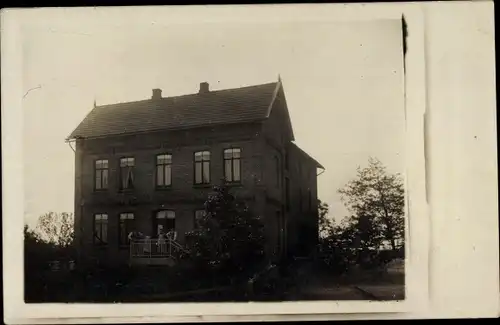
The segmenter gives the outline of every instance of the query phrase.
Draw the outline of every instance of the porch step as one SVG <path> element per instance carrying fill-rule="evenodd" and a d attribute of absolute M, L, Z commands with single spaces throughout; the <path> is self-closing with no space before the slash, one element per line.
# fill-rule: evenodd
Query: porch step
<path fill-rule="evenodd" d="M 132 258 L 130 262 L 133 265 L 151 265 L 151 266 L 155 265 L 162 266 L 167 266 L 171 267 L 176 265 L 176 261 L 173 258 L 169 257 L 159 257 L 155 258 Z"/>

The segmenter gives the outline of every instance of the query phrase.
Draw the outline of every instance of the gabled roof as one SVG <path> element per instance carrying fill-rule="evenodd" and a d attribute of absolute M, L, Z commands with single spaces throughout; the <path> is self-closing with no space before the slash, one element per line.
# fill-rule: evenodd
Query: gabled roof
<path fill-rule="evenodd" d="M 269 117 L 271 107 L 281 86 L 281 81 L 277 82 L 245 87 L 199 93 L 187 95 L 114 104 L 94 107 L 67 139 L 96 137 L 166 130 L 182 129 L 205 126 L 257 121 L 263 120 Z"/>
<path fill-rule="evenodd" d="M 302 149 L 294 142 L 291 142 L 292 147 L 294 148 L 303 156 L 315 163 L 316 167 L 321 169 L 325 169 L 319 162 Z"/>

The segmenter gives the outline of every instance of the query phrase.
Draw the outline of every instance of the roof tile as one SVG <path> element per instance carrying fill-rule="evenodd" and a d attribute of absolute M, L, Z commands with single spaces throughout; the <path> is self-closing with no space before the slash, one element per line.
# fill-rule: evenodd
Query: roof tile
<path fill-rule="evenodd" d="M 219 124 L 225 124 L 256 121 L 267 118 L 269 105 L 271 104 L 278 82 L 246 87 L 214 91 L 159 99 L 155 100 L 151 99 L 139 101 L 100 106 L 95 107 L 84 119 L 67 139 L 95 137 L 164 130 L 188 128 Z"/>

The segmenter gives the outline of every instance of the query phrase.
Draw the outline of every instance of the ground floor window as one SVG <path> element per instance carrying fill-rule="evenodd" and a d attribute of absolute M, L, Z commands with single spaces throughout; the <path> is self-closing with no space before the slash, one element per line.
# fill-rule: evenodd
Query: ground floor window
<path fill-rule="evenodd" d="M 163 210 L 156 212 L 155 218 L 153 224 L 154 229 L 153 229 L 156 235 L 160 234 L 161 232 L 166 233 L 170 231 L 175 230 L 175 212 L 171 210 Z"/>
<path fill-rule="evenodd" d="M 194 216 L 194 228 L 199 228 L 202 221 L 206 214 L 206 211 L 203 209 L 199 209 L 201 210 L 196 210 Z"/>
<path fill-rule="evenodd" d="M 107 245 L 108 241 L 108 215 L 106 214 L 95 214 L 94 217 L 94 226 L 93 241 L 95 245 Z"/>
<path fill-rule="evenodd" d="M 119 219 L 119 242 L 120 246 L 125 246 L 129 244 L 129 233 L 136 230 L 133 228 L 134 222 L 134 214 L 132 213 L 121 213 Z"/>

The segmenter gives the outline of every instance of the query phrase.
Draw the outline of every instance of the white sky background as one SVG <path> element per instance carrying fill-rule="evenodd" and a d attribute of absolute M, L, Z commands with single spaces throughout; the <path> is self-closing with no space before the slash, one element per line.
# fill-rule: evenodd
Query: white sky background
<path fill-rule="evenodd" d="M 74 153 L 64 140 L 92 108 L 94 99 L 100 104 L 146 99 L 150 97 L 152 88 L 162 88 L 164 97 L 198 92 L 199 82 L 208 81 L 212 90 L 273 82 L 281 75 L 297 142 L 302 148 L 325 166 L 326 172 L 319 176 L 319 198 L 330 205 L 330 214 L 338 219 L 347 213 L 337 193 L 338 189 L 355 176 L 357 166 L 367 164 L 369 156 L 376 156 L 393 172 L 404 172 L 404 97 L 401 22 L 395 20 L 360 22 L 319 23 L 185 24 L 176 26 L 154 23 L 140 27 L 128 23 L 109 25 L 104 16 L 90 15 L 83 25 L 59 14 L 58 19 L 32 20 L 23 31 L 23 91 L 41 85 L 41 89 L 32 90 L 23 101 L 25 117 L 25 159 L 26 221 L 33 226 L 39 215 L 50 211 L 73 212 L 74 188 Z"/>

